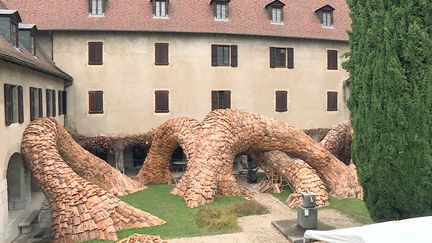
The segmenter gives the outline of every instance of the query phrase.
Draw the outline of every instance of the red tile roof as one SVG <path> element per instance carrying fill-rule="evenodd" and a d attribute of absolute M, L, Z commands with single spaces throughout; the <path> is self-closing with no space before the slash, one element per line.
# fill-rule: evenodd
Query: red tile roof
<path fill-rule="evenodd" d="M 18 9 L 25 23 L 36 23 L 39 30 L 96 30 L 129 31 L 185 32 L 200 33 L 218 33 L 290 37 L 348 41 L 347 31 L 350 27 L 349 8 L 344 0 L 280 0 L 285 3 L 284 12 L 284 25 L 271 24 L 265 6 L 274 0 L 231 0 L 229 4 L 229 21 L 214 21 L 213 10 L 210 4 L 210 0 L 173 0 L 169 2 L 169 19 L 159 19 L 153 18 L 151 0 L 107 0 L 105 17 L 89 17 L 87 0 L 1 0 L 9 9 Z M 326 5 L 331 5 L 334 9 L 334 29 L 322 28 L 314 11 Z"/>
<path fill-rule="evenodd" d="M 0 36 L 0 60 L 9 62 L 23 66 L 31 69 L 61 78 L 68 81 L 72 81 L 71 77 L 59 69 L 53 64 L 49 61 L 45 54 L 42 52 L 41 48 L 36 48 L 36 57 L 31 54 L 20 42 L 20 46 L 19 50 L 12 45 L 1 33 Z"/>

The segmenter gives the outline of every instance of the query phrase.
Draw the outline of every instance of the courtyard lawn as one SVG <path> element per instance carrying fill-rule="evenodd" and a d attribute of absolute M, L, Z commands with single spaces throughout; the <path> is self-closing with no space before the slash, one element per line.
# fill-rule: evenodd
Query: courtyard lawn
<path fill-rule="evenodd" d="M 321 209 L 332 209 L 337 210 L 342 213 L 350 217 L 363 224 L 369 224 L 373 223 L 372 219 L 370 218 L 369 213 L 366 208 L 364 201 L 357 199 L 352 198 L 348 199 L 337 199 L 330 196 L 330 205 Z M 292 192 L 290 188 L 286 188 L 280 193 L 273 193 L 273 195 L 281 201 L 285 203 L 286 200 L 291 193 Z"/>
<path fill-rule="evenodd" d="M 172 238 L 187 237 L 216 234 L 239 232 L 240 228 L 237 222 L 237 217 L 255 214 L 261 214 L 268 213 L 268 210 L 255 201 L 248 201 L 241 197 L 224 197 L 216 198 L 214 202 L 210 204 L 196 208 L 188 208 L 183 198 L 169 194 L 173 186 L 165 185 L 151 185 L 146 189 L 135 193 L 120 197 L 121 200 L 135 207 L 159 217 L 167 222 L 166 224 L 152 227 L 128 229 L 116 232 L 120 239 L 121 239 L 133 234 L 145 234 L 160 235 L 163 239 Z M 91 241 L 86 241 L 87 243 L 108 242 L 111 241 L 93 240 Z"/>

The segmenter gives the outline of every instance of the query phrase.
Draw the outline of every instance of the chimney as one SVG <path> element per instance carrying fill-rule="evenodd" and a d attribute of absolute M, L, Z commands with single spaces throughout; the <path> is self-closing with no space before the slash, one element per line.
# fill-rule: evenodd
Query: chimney
<path fill-rule="evenodd" d="M 17 10 L 0 9 L 0 34 L 1 34 L 11 43 L 16 47 L 19 47 L 18 30 L 18 24 L 22 21 L 20 16 Z"/>
<path fill-rule="evenodd" d="M 27 50 L 35 56 L 36 54 L 36 36 L 37 28 L 35 24 L 24 24 L 20 23 L 19 26 L 19 40 Z"/>

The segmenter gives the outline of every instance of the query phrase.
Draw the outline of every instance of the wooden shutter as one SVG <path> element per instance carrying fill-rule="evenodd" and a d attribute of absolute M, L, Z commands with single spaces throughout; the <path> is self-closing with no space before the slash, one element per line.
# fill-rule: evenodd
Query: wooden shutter
<path fill-rule="evenodd" d="M 32 121 L 36 119 L 35 114 L 35 93 L 36 89 L 31 87 L 30 87 L 29 91 L 30 95 L 30 121 Z"/>
<path fill-rule="evenodd" d="M 287 111 L 287 91 L 277 91 L 275 92 L 276 96 L 276 105 L 275 110 L 278 112 L 283 112 Z"/>
<path fill-rule="evenodd" d="M 100 114 L 104 112 L 103 109 L 103 91 L 89 91 L 89 114 Z"/>
<path fill-rule="evenodd" d="M 63 91 L 63 114 L 66 115 L 67 113 L 67 92 L 65 91 Z"/>
<path fill-rule="evenodd" d="M 327 53 L 327 69 L 330 70 L 337 70 L 338 68 L 338 51 L 336 50 L 328 50 Z"/>
<path fill-rule="evenodd" d="M 48 89 L 46 89 L 46 116 L 49 117 L 52 115 L 51 112 L 50 107 L 49 105 L 51 101 L 50 100 L 50 90 Z"/>
<path fill-rule="evenodd" d="M 58 91 L 58 114 L 61 115 L 63 114 L 63 106 L 62 104 L 63 100 L 62 95 L 62 91 Z"/>
<path fill-rule="evenodd" d="M 102 65 L 103 63 L 103 43 L 101 42 L 89 42 L 88 45 L 89 62 L 87 63 L 90 65 Z"/>
<path fill-rule="evenodd" d="M 211 45 L 211 60 L 212 66 L 218 66 L 217 53 L 217 47 L 219 46 L 215 45 Z"/>
<path fill-rule="evenodd" d="M 211 109 L 213 110 L 218 109 L 218 91 L 212 91 L 211 94 Z"/>
<path fill-rule="evenodd" d="M 225 16 L 228 20 L 229 14 L 229 3 L 225 3 Z"/>
<path fill-rule="evenodd" d="M 155 112 L 158 113 L 165 113 L 169 112 L 169 92 L 167 91 L 155 91 Z"/>
<path fill-rule="evenodd" d="M 287 48 L 287 68 L 292 69 L 294 68 L 294 49 L 292 48 Z"/>
<path fill-rule="evenodd" d="M 92 11 L 92 0 L 88 0 L 88 10 L 90 14 Z"/>
<path fill-rule="evenodd" d="M 5 118 L 5 122 L 6 126 L 8 126 L 13 123 L 13 102 L 12 89 L 11 85 L 5 84 L 4 85 L 4 94 Z"/>
<path fill-rule="evenodd" d="M 337 97 L 338 93 L 336 92 L 329 91 L 328 93 L 327 91 L 327 111 L 337 111 L 338 109 L 338 101 Z"/>
<path fill-rule="evenodd" d="M 22 86 L 18 86 L 18 121 L 19 123 L 23 123 L 24 122 L 24 118 L 23 95 L 23 88 Z"/>
<path fill-rule="evenodd" d="M 39 117 L 43 117 L 43 101 L 42 94 L 42 90 L 40 87 L 38 90 L 39 106 Z"/>
<path fill-rule="evenodd" d="M 237 45 L 231 45 L 231 66 L 233 67 L 237 67 L 238 65 L 238 49 Z"/>
<path fill-rule="evenodd" d="M 275 68 L 276 66 L 276 48 L 274 47 L 270 47 L 270 68 Z"/>
<path fill-rule="evenodd" d="M 165 7 L 166 15 L 170 14 L 169 13 L 169 0 L 165 0 Z"/>
<path fill-rule="evenodd" d="M 223 91 L 224 93 L 223 107 L 221 108 L 231 108 L 231 91 Z"/>
<path fill-rule="evenodd" d="M 155 43 L 155 65 L 168 65 L 169 63 L 168 58 L 169 60 L 169 44 L 167 43 Z"/>
<path fill-rule="evenodd" d="M 51 90 L 52 106 L 52 116 L 55 117 L 56 115 L 56 94 L 55 90 Z"/>

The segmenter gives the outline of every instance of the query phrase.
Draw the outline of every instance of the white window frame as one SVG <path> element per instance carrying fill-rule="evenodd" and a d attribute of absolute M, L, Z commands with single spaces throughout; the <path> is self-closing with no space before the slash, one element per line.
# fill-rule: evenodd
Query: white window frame
<path fill-rule="evenodd" d="M 282 12 L 282 8 L 278 7 L 272 7 L 272 21 L 270 21 L 274 24 L 283 24 Z"/>
<path fill-rule="evenodd" d="M 105 0 L 91 0 L 91 10 L 90 15 L 93 16 L 104 16 L 103 1 Z"/>
<path fill-rule="evenodd" d="M 168 18 L 168 14 L 166 13 L 167 5 L 168 4 L 166 0 L 155 0 L 155 4 L 154 17 L 157 18 Z"/>
<path fill-rule="evenodd" d="M 216 12 L 215 19 L 218 20 L 227 20 L 227 4 L 225 3 L 216 3 Z"/>
<path fill-rule="evenodd" d="M 333 13 L 330 11 L 324 11 L 322 14 L 322 26 L 325 28 L 329 28 L 333 27 L 333 20 L 332 22 L 333 17 Z"/>

